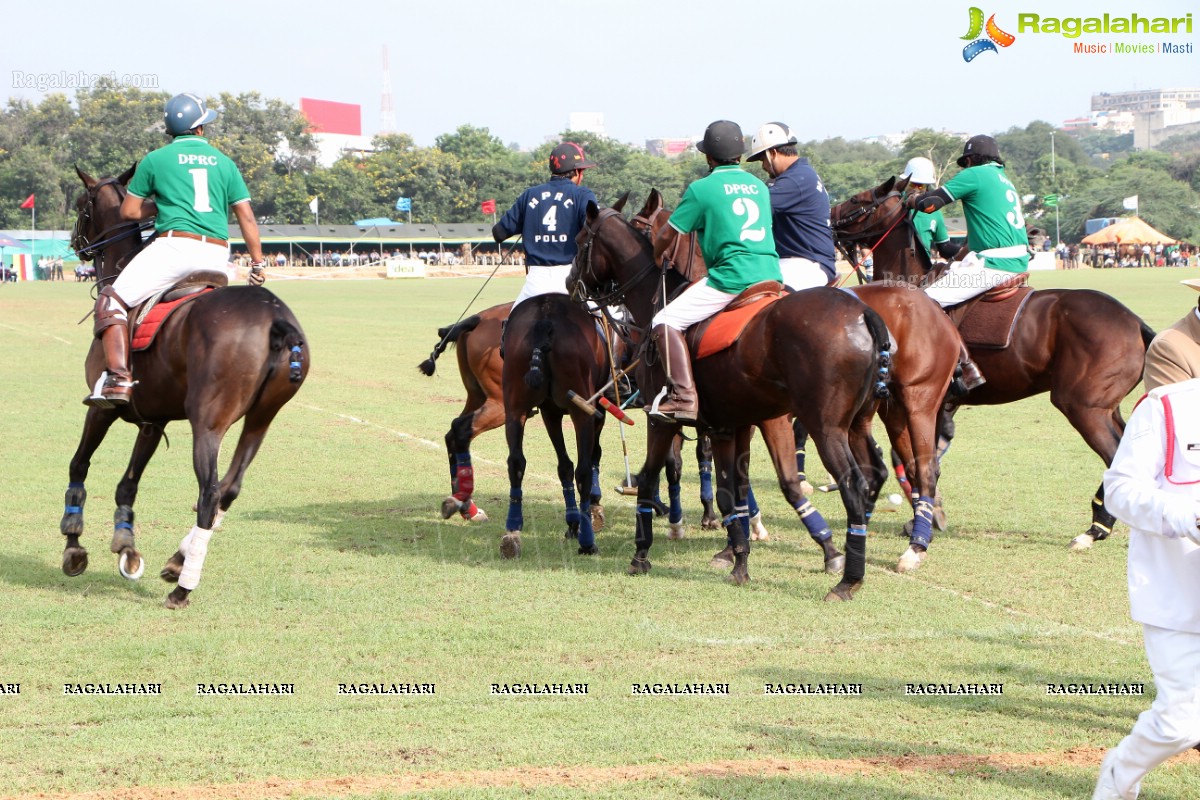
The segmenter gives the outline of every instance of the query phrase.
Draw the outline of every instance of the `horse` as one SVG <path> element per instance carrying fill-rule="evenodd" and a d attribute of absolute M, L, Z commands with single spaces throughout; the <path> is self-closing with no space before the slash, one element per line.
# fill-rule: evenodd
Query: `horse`
<path fill-rule="evenodd" d="M 961 405 L 1000 405 L 1049 391 L 1052 403 L 1109 467 L 1125 427 L 1119 404 L 1141 380 L 1146 351 L 1155 333 L 1141 318 L 1111 296 L 1092 289 L 1039 289 L 1030 294 L 1006 349 L 970 348 L 970 353 L 987 382 L 964 396 L 948 398 L 947 413 L 951 416 Z M 908 180 L 891 178 L 880 185 L 859 193 L 832 209 L 832 223 L 840 243 L 869 242 L 874 256 L 874 281 L 924 286 L 932 264 L 924 247 L 917 245 L 914 230 L 901 199 Z M 1115 519 L 1104 506 L 1104 488 L 1102 482 L 1091 503 L 1092 521 L 1087 531 L 1071 539 L 1072 550 L 1085 550 L 1110 535 Z"/>
<path fill-rule="evenodd" d="M 747 466 L 752 425 L 793 413 L 810 426 L 823 462 L 836 474 L 849 520 L 843 576 L 825 598 L 831 601 L 849 601 L 862 586 L 865 571 L 867 483 L 851 451 L 848 431 L 865 408 L 873 405 L 880 367 L 889 346 L 887 331 L 878 315 L 850 295 L 829 288 L 779 297 L 754 316 L 730 347 L 695 362 L 694 377 L 700 399 L 698 427 L 711 433 L 719 487 L 717 498 L 729 540 L 733 566 L 728 579 L 739 586 L 749 580 L 748 559 Z M 687 279 L 674 271 L 660 273 L 649 240 L 616 211 L 588 204 L 585 225 L 577 240 L 580 246 L 568 282 L 575 294 L 602 305 L 622 301 L 644 347 L 647 327 L 662 299 L 685 284 Z M 679 423 L 649 420 L 646 458 L 638 477 L 638 507 L 634 555 L 627 573 L 636 576 L 650 572 L 649 551 L 653 543 L 653 494 Z M 818 539 L 827 565 L 844 557 L 832 544 L 832 534 L 827 528 Z M 794 481 L 784 489 L 794 507 L 816 512 Z M 845 333 L 824 348 L 824 358 L 812 359 L 831 327 Z"/>
<path fill-rule="evenodd" d="M 897 563 L 898 572 L 908 572 L 920 567 L 931 541 L 939 469 L 936 454 L 938 415 L 958 363 L 957 334 L 946 314 L 927 296 L 909 286 L 895 287 L 876 285 L 851 289 L 859 299 L 881 316 L 894 342 L 888 379 L 889 397 L 880 401 L 878 409 L 899 462 L 910 480 L 914 518 L 909 524 L 910 546 Z M 870 417 L 865 417 L 852 429 L 853 447 L 870 485 L 870 502 L 872 509 L 888 473 L 870 431 Z M 692 281 L 707 273 L 693 233 L 672 242 L 666 256 Z M 644 229 L 653 241 L 667 223 L 661 194 L 653 189 L 640 213 L 631 222 Z M 801 442 L 808 436 L 800 424 L 796 425 L 796 462 L 771 453 L 776 469 L 797 470 L 802 479 L 804 452 Z M 783 437 L 764 437 L 769 449 Z M 786 476 L 779 475 L 782 486 Z"/>
<path fill-rule="evenodd" d="M 508 316 L 502 372 L 502 387 L 510 487 L 510 502 L 500 549 L 504 558 L 518 558 L 521 550 L 523 479 L 527 461 L 523 453 L 524 425 L 535 409 L 540 411 L 558 460 L 558 472 L 566 506 L 567 538 L 579 540 L 578 554 L 591 555 L 598 553 L 590 513 L 593 460 L 599 462 L 599 437 L 606 415 L 589 413 L 572 401 L 569 392 L 591 399 L 604 389 L 609 373 L 608 345 L 598 331 L 594 316 L 564 294 L 544 294 L 524 300 Z M 570 414 L 576 436 L 578 465 L 573 465 L 565 448 L 562 425 L 564 414 Z M 576 489 L 581 501 L 576 506 Z"/>
<path fill-rule="evenodd" d="M 118 569 L 125 578 L 138 579 L 146 566 L 135 544 L 133 507 L 143 472 L 164 436 L 168 421 L 187 419 L 193 432 L 193 465 L 199 487 L 195 525 L 159 574 L 166 582 L 179 584 L 166 596 L 166 608 L 185 608 L 199 578 L 209 537 L 240 493 L 243 478 L 277 413 L 298 392 L 312 363 L 304 333 L 292 311 L 269 290 L 257 286 L 225 287 L 199 293 L 165 317 L 150 347 L 132 352 L 132 371 L 137 382 L 128 405 L 87 409 L 81 441 L 70 463 L 61 532 L 66 538 L 61 569 L 70 577 L 81 575 L 88 566 L 87 550 L 80 544 L 90 459 L 118 418 L 139 427 L 131 458 L 116 489 L 112 552 L 118 555 Z M 113 282 L 130 258 L 143 248 L 140 225 L 122 220 L 118 212 L 134 167 L 114 178 L 95 179 L 76 168 L 86 190 L 78 199 L 72 246 L 83 260 L 95 260 L 98 286 Z M 218 482 L 218 452 L 226 431 L 239 419 L 245 419 L 228 471 Z M 84 364 L 88 387 L 95 386 L 105 366 L 99 339 L 93 341 Z"/>

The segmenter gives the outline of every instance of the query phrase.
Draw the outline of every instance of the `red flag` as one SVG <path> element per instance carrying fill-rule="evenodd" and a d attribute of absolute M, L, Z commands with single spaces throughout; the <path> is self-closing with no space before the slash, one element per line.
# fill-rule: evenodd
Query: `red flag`
<path fill-rule="evenodd" d="M 31 193 L 26 199 L 18 208 L 25 209 L 33 209 L 35 206 L 35 195 Z"/>
<path fill-rule="evenodd" d="M 492 214 L 496 213 L 496 204 L 494 199 L 483 200 L 481 207 L 482 213 L 487 214 Z"/>

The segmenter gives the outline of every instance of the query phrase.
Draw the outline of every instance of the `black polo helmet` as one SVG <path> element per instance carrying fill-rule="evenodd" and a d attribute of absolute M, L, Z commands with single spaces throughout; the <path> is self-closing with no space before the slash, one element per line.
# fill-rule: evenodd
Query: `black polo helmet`
<path fill-rule="evenodd" d="M 554 148 L 549 157 L 549 164 L 552 174 L 559 175 L 568 174 L 576 170 L 597 167 L 595 163 L 588 160 L 582 146 L 572 142 L 563 142 Z"/>
<path fill-rule="evenodd" d="M 986 135 L 976 135 L 967 140 L 964 146 L 963 155 L 955 162 L 961 167 L 966 167 L 968 156 L 977 156 L 994 161 L 1003 165 L 1003 161 L 1000 157 L 998 146 L 994 138 Z"/>
<path fill-rule="evenodd" d="M 742 131 L 737 123 L 726 120 L 719 120 L 710 124 L 705 131 L 703 139 L 696 146 L 698 151 L 719 161 L 729 161 L 741 158 L 745 150 L 745 141 Z"/>

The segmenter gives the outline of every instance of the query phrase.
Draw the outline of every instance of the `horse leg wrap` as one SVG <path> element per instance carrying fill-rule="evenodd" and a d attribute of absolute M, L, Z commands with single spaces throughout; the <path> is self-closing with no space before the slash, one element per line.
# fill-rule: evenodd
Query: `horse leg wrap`
<path fill-rule="evenodd" d="M 590 552 L 595 548 L 595 539 L 594 530 L 591 519 L 590 500 L 586 499 L 581 503 L 579 511 L 580 517 L 578 535 L 579 550 Z"/>
<path fill-rule="evenodd" d="M 920 496 L 914 507 L 914 515 L 913 528 L 910 537 L 910 545 L 928 549 L 932 538 L 933 499 L 926 496 Z"/>
<path fill-rule="evenodd" d="M 523 528 L 522 497 L 522 490 L 513 490 L 510 494 L 510 503 L 506 520 L 506 532 L 520 532 Z"/>
<path fill-rule="evenodd" d="M 563 484 L 562 490 L 566 509 L 566 522 L 569 524 L 579 524 L 581 520 L 581 512 L 576 499 L 575 489 L 573 484 Z"/>
<path fill-rule="evenodd" d="M 65 495 L 64 515 L 60 523 L 60 532 L 66 536 L 80 536 L 83 532 L 83 509 L 86 499 L 86 490 L 83 483 L 70 483 Z"/>
<path fill-rule="evenodd" d="M 712 501 L 714 496 L 712 479 L 713 463 L 711 460 L 699 461 L 700 493 L 702 501 Z"/>
<path fill-rule="evenodd" d="M 670 503 L 669 508 L 668 521 L 673 524 L 677 524 L 682 521 L 683 515 L 681 500 L 681 486 L 678 484 L 668 486 L 668 491 Z"/>
<path fill-rule="evenodd" d="M 593 504 L 599 504 L 602 498 L 602 492 L 600 474 L 600 468 L 598 464 L 593 464 L 592 471 L 592 485 L 590 491 L 590 499 Z"/>
<path fill-rule="evenodd" d="M 190 533 L 181 541 L 180 550 L 185 556 L 185 560 L 178 582 L 179 586 L 187 590 L 193 590 L 198 586 L 210 539 L 212 535 L 212 530 L 193 527 Z"/>
<path fill-rule="evenodd" d="M 812 539 L 820 545 L 832 539 L 832 531 L 823 517 L 813 504 L 805 498 L 795 509 L 803 523 L 806 527 Z"/>
<path fill-rule="evenodd" d="M 457 455 L 457 464 L 453 481 L 454 485 L 453 497 L 461 504 L 470 500 L 474 490 L 473 471 L 470 454 Z"/>
<path fill-rule="evenodd" d="M 117 507 L 114 513 L 114 531 L 110 547 L 111 553 L 118 554 L 126 547 L 134 547 L 134 532 L 133 528 L 134 512 L 130 506 L 123 505 Z"/>

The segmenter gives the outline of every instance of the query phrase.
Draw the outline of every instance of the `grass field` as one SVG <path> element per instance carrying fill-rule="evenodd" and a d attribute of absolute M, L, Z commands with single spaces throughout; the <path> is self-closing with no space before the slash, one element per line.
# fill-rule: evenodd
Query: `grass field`
<path fill-rule="evenodd" d="M 0 453 L 0 685 L 20 683 L 20 694 L 0 693 L 0 796 L 118 798 L 215 797 L 652 798 L 1062 798 L 1090 796 L 1102 749 L 1118 742 L 1154 695 L 1137 625 L 1129 620 L 1124 575 L 1126 530 L 1084 554 L 1068 553 L 1067 542 L 1087 528 L 1102 465 L 1044 396 L 1003 408 L 963 409 L 941 481 L 952 529 L 935 539 L 927 565 L 910 577 L 895 574 L 902 514 L 878 514 L 872 526 L 867 583 L 854 603 L 832 606 L 820 601 L 834 581 L 822 573 L 819 553 L 776 489 L 764 453 L 756 450 L 754 478 L 774 540 L 753 550 L 750 585 L 735 589 L 706 564 L 724 539 L 691 526 L 688 540 L 655 542 L 652 574 L 634 579 L 623 574 L 632 552 L 633 502 L 610 491 L 624 475 L 615 425 L 604 431 L 607 528 L 598 535 L 599 557 L 579 557 L 562 538 L 561 494 L 540 420 L 528 426 L 525 555 L 514 563 L 497 557 L 507 495 L 503 433 L 486 434 L 475 445 L 477 500 L 495 521 L 475 526 L 436 513 L 449 484 L 442 438 L 464 397 L 451 352 L 431 380 L 414 369 L 482 281 L 272 283 L 307 329 L 313 365 L 304 388 L 276 421 L 237 502 L 211 544 L 202 583 L 184 612 L 163 609 L 167 586 L 153 576 L 194 522 L 190 431 L 177 422 L 145 475 L 136 508 L 139 546 L 149 561 L 144 579 L 122 580 L 108 551 L 114 493 L 135 429 L 118 425 L 93 461 L 86 512 L 90 570 L 74 580 L 60 572 L 62 497 L 84 413 L 82 363 L 92 326 L 74 324 L 91 307 L 85 284 L 0 286 Z M 1095 287 L 1116 295 L 1158 329 L 1175 322 L 1197 298 L 1178 282 L 1196 269 L 1036 274 L 1036 286 Z M 1146 779 L 1144 799 L 1200 796 L 1200 760 L 1194 752 Z M 905 683 L 1003 683 L 1001 696 L 933 697 L 905 695 Z M 1047 696 L 1046 683 L 1146 683 L 1146 696 Z M 518 697 L 490 694 L 492 683 L 587 683 L 586 696 Z M 159 696 L 65 696 L 66 683 L 162 683 Z M 198 696 L 197 683 L 294 683 L 287 696 Z M 764 683 L 862 684 L 862 696 L 767 696 Z M 728 696 L 632 696 L 633 683 L 728 684 Z M 339 696 L 340 683 L 434 683 L 434 695 Z M 512 298 L 520 283 L 508 278 L 489 284 L 474 310 Z M 836 531 L 845 525 L 836 495 L 815 498 Z M 698 520 L 696 479 L 688 469 L 684 496 L 691 522 Z M 644 449 L 640 423 L 628 439 L 636 466 Z"/>

